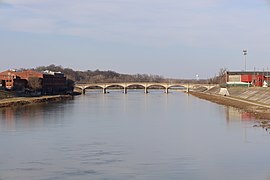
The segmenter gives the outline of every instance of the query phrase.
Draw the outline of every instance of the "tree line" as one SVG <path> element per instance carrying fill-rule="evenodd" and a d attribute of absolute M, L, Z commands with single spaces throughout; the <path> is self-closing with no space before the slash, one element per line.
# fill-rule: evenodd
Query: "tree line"
<path fill-rule="evenodd" d="M 88 70 L 82 71 L 74 70 L 70 68 L 65 68 L 61 66 L 52 64 L 48 66 L 41 66 L 31 69 L 40 72 L 47 70 L 55 72 L 60 72 L 64 73 L 68 80 L 71 81 L 78 83 L 108 83 L 131 82 L 156 82 L 160 83 L 164 82 L 169 83 L 187 83 L 210 84 L 222 84 L 226 82 L 225 78 L 227 69 L 225 68 L 221 68 L 218 73 L 218 74 L 211 78 L 207 79 L 181 79 L 163 78 L 165 77 L 159 75 L 145 74 L 133 74 L 135 75 L 127 74 L 123 74 L 115 72 L 110 70 L 104 71 L 98 69 L 96 70 Z"/>
<path fill-rule="evenodd" d="M 98 70 L 98 69 L 93 71 L 91 70 L 81 71 L 77 71 L 70 68 L 66 68 L 52 64 L 53 65 L 45 66 L 40 66 L 33 69 L 33 70 L 41 72 L 47 70 L 64 73 L 67 78 L 77 83 L 108 83 L 129 82 L 156 82 L 160 83 L 163 82 L 180 83 L 184 83 L 194 81 L 196 80 L 170 79 L 169 79 L 159 75 L 145 74 L 133 74 L 135 75 L 117 73 L 117 72 L 109 70 L 105 71 Z"/>

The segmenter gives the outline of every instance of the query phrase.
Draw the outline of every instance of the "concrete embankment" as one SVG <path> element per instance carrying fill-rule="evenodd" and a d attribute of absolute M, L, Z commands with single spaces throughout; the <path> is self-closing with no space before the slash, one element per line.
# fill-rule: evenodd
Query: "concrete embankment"
<path fill-rule="evenodd" d="M 230 106 L 242 109 L 244 111 L 251 113 L 257 118 L 264 119 L 269 119 L 270 121 L 270 88 L 254 87 L 233 87 L 227 88 L 228 94 L 229 95 L 224 96 L 219 94 L 220 90 L 220 87 L 216 87 L 206 92 L 196 92 L 194 91 L 189 93 L 191 94 L 202 99 L 209 100 L 209 101 L 224 105 Z"/>
<path fill-rule="evenodd" d="M 68 95 L 53 95 L 55 96 L 50 96 L 32 97 L 17 97 L 4 99 L 0 100 L 0 108 L 8 107 L 19 106 L 31 104 L 46 103 L 52 102 L 56 102 L 69 99 L 72 99 L 72 96 Z"/>

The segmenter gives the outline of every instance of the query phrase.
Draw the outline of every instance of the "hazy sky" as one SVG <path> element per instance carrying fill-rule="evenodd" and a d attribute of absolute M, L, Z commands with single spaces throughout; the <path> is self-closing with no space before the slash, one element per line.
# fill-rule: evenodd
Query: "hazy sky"
<path fill-rule="evenodd" d="M 60 65 L 78 70 L 96 69 L 105 70 L 112 70 L 122 73 L 135 73 L 158 74 L 166 77 L 183 78 L 195 78 L 196 74 L 203 78 L 207 78 L 216 74 L 223 67 L 233 70 L 244 70 L 244 58 L 242 52 L 244 48 L 248 49 L 247 68 L 251 70 L 255 68 L 261 70 L 270 67 L 270 3 L 266 0 L 141 0 L 34 0 L 0 0 L 0 71 L 12 68 L 26 68 L 52 64 Z"/>

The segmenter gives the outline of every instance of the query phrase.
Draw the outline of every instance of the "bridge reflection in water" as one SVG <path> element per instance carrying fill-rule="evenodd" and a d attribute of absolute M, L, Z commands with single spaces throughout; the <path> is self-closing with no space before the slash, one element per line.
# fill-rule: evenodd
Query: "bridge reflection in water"
<path fill-rule="evenodd" d="M 123 93 L 127 94 L 128 89 L 131 89 L 135 87 L 141 87 L 144 89 L 144 93 L 148 93 L 148 90 L 151 89 L 164 89 L 166 94 L 167 93 L 169 92 L 169 89 L 176 88 L 180 88 L 188 92 L 190 89 L 194 89 L 196 87 L 204 87 L 208 89 L 212 87 L 213 87 L 213 85 L 203 84 L 180 84 L 174 83 L 176 84 L 170 83 L 153 83 L 149 82 L 145 83 L 139 82 L 135 82 L 131 83 L 100 83 L 80 84 L 76 84 L 75 87 L 76 88 L 81 90 L 82 94 L 85 94 L 86 89 L 102 89 L 102 91 L 105 95 L 106 94 L 108 89 L 112 89 L 119 88 L 123 89 Z"/>

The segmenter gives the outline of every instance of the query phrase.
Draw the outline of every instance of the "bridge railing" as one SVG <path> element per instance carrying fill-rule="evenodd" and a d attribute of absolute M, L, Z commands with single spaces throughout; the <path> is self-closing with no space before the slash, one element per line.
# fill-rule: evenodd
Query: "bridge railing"
<path fill-rule="evenodd" d="M 165 83 L 147 82 L 143 82 L 145 83 L 139 82 L 126 82 L 122 83 L 85 83 L 75 84 L 75 87 L 81 89 L 82 93 L 84 94 L 86 89 L 92 87 L 92 88 L 97 87 L 101 88 L 103 91 L 103 93 L 106 93 L 107 89 L 109 89 L 114 86 L 118 86 L 123 88 L 124 93 L 127 93 L 127 89 L 130 89 L 131 86 L 140 86 L 144 87 L 145 91 L 145 93 L 148 93 L 148 89 L 152 87 L 152 88 L 156 86 L 159 87 L 161 87 L 165 89 L 165 93 L 168 93 L 169 89 L 175 87 L 181 87 L 186 88 L 187 92 L 190 89 L 195 88 L 193 87 L 203 86 L 207 88 L 208 87 L 209 89 L 210 85 L 208 84 L 196 84 L 172 83 Z"/>

